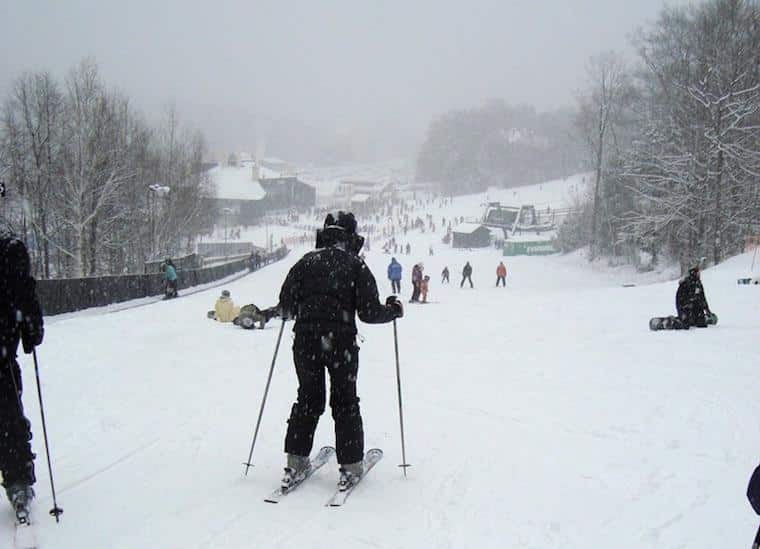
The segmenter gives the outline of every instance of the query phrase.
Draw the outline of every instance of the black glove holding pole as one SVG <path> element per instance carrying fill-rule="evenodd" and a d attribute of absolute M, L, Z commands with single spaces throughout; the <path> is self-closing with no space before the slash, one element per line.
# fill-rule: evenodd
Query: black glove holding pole
<path fill-rule="evenodd" d="M 393 310 L 396 318 L 400 318 L 403 317 L 403 306 L 401 301 L 395 296 L 389 296 L 386 300 L 385 305 Z"/>

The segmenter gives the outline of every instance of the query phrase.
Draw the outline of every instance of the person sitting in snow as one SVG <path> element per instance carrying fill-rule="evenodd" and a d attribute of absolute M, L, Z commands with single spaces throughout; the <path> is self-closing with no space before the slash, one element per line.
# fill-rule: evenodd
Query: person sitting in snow
<path fill-rule="evenodd" d="M 701 282 L 699 266 L 694 266 L 689 271 L 687 276 L 680 280 L 676 296 L 676 305 L 678 317 L 683 325 L 687 330 L 690 326 L 707 327 L 707 319 L 706 315 L 712 315 L 707 302 L 703 286 Z"/>
<path fill-rule="evenodd" d="M 240 312 L 240 307 L 236 307 L 228 290 L 223 290 L 220 297 L 216 300 L 214 311 L 214 319 L 220 322 L 233 322 L 238 316 Z"/>
<path fill-rule="evenodd" d="M 427 303 L 427 296 L 429 288 L 429 283 L 430 277 L 426 274 L 420 283 L 420 294 L 422 299 L 422 303 Z"/>
<path fill-rule="evenodd" d="M 233 321 L 235 324 L 245 329 L 254 329 L 258 323 L 258 328 L 263 330 L 267 322 L 273 318 L 279 316 L 279 311 L 278 307 L 272 307 L 262 310 L 258 308 L 255 304 L 247 304 L 240 308 L 239 313 Z"/>

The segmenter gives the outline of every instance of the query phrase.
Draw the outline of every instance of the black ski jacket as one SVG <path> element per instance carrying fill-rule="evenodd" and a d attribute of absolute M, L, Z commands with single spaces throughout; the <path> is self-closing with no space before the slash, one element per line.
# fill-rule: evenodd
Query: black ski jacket
<path fill-rule="evenodd" d="M 679 314 L 684 308 L 689 307 L 695 308 L 701 311 L 709 310 L 703 286 L 699 278 L 688 276 L 680 281 L 676 295 L 676 307 Z"/>
<path fill-rule="evenodd" d="M 25 347 L 32 347 L 41 343 L 43 335 L 43 321 L 41 308 L 36 296 L 34 279 L 30 274 L 30 261 L 25 245 L 12 235 L 6 233 L 0 236 L 0 361 L 15 357 L 20 337 L 24 339 Z"/>
<path fill-rule="evenodd" d="M 308 253 L 291 268 L 281 289 L 279 300 L 280 311 L 284 318 L 296 318 L 294 331 L 298 333 L 304 332 L 356 334 L 355 315 L 367 323 L 386 323 L 396 318 L 394 309 L 380 302 L 375 278 L 363 260 L 356 255 L 343 249 L 344 245 L 336 236 L 324 233 L 324 247 Z"/>

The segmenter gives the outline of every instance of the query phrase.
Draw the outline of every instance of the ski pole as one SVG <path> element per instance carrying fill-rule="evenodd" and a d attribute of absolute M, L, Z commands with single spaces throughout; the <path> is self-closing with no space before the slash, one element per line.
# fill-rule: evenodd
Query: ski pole
<path fill-rule="evenodd" d="M 246 466 L 245 471 L 245 476 L 247 476 L 249 468 L 252 466 L 252 457 L 259 430 L 268 393 L 272 377 L 281 340 L 286 320 L 283 318 L 281 325 L 272 361 L 267 380 L 261 405 L 249 454 L 248 459 L 244 464 Z"/>
<path fill-rule="evenodd" d="M 33 348 L 32 352 L 33 358 L 40 410 L 46 454 L 47 462 L 49 473 L 53 503 L 53 508 L 49 511 L 50 515 L 54 516 L 57 523 L 59 522 L 59 518 L 63 511 L 57 504 L 56 494 L 48 440 L 42 394 L 37 355 L 36 354 L 36 349 Z"/>
<path fill-rule="evenodd" d="M 399 358 L 397 328 L 396 319 L 393 320 L 396 371 L 398 396 L 399 410 L 402 456 L 402 464 L 398 465 L 403 469 L 405 479 L 407 475 L 406 470 L 411 465 L 406 462 L 405 447 L 403 413 L 402 398 Z"/>

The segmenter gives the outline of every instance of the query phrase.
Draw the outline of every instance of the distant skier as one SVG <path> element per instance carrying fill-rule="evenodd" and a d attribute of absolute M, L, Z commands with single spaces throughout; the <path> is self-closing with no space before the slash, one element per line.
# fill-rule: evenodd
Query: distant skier
<path fill-rule="evenodd" d="M 177 284 L 178 277 L 177 274 L 176 269 L 171 259 L 167 259 L 161 267 L 164 273 L 165 283 L 165 297 L 166 299 L 178 297 Z"/>
<path fill-rule="evenodd" d="M 706 316 L 712 314 L 708 306 L 703 286 L 701 282 L 699 266 L 694 266 L 689 271 L 687 276 L 680 280 L 676 296 L 676 307 L 678 316 L 684 328 L 688 328 L 692 326 L 701 327 L 706 327 L 708 323 Z"/>
<path fill-rule="evenodd" d="M 497 277 L 496 286 L 498 288 L 500 281 L 505 288 L 507 271 L 503 261 L 501 261 L 497 267 L 496 271 Z"/>
<path fill-rule="evenodd" d="M 392 293 L 396 294 L 400 294 L 400 284 L 402 277 L 402 273 L 403 269 L 401 264 L 397 262 L 396 258 L 392 257 L 390 264 L 388 266 L 387 272 L 388 278 L 392 284 Z"/>
<path fill-rule="evenodd" d="M 474 288 L 473 283 L 471 278 L 472 272 L 472 267 L 468 261 L 465 265 L 462 272 L 463 277 L 459 287 L 462 288 L 466 279 L 469 283 L 471 288 Z"/>
<path fill-rule="evenodd" d="M 406 254 L 409 255 L 411 254 L 411 247 L 409 243 L 407 243 L 406 248 Z"/>
<path fill-rule="evenodd" d="M 426 274 L 423 279 L 420 283 L 420 294 L 422 303 L 427 303 L 427 297 L 429 289 L 429 285 L 430 277 Z"/>
<path fill-rule="evenodd" d="M 447 266 L 445 266 L 441 274 L 442 278 L 441 284 L 450 282 L 450 274 L 449 270 Z"/>
<path fill-rule="evenodd" d="M 33 486 L 35 482 L 34 459 L 30 443 L 32 436 L 30 424 L 24 414 L 22 403 L 22 381 L 20 367 L 16 360 L 18 344 L 22 341 L 24 353 L 33 353 L 34 348 L 42 343 L 44 333 L 42 312 L 35 291 L 36 283 L 30 272 L 30 260 L 24 243 L 15 237 L 9 225 L 0 218 L 0 467 L 7 496 L 18 516 L 28 515 L 29 505 L 34 496 Z"/>
<path fill-rule="evenodd" d="M 422 264 L 420 263 L 414 265 L 411 278 L 412 282 L 413 290 L 411 298 L 409 303 L 417 302 L 419 301 L 420 289 L 420 284 L 423 278 L 423 272 L 424 268 Z"/>
<path fill-rule="evenodd" d="M 350 482 L 363 474 L 364 440 L 362 421 L 357 393 L 358 347 L 355 340 L 356 332 L 355 316 L 368 323 L 386 323 L 403 316 L 403 306 L 395 296 L 388 297 L 384 305 L 379 300 L 375 279 L 367 266 L 358 256 L 364 239 L 356 233 L 356 221 L 352 213 L 338 212 L 337 220 L 331 213 L 326 217 L 323 229 L 317 232 L 317 250 L 308 253 L 291 268 L 280 291 L 280 311 L 284 318 L 295 318 L 293 354 L 299 384 L 298 397 L 291 410 L 285 441 L 287 464 L 282 481 L 284 487 L 300 482 L 309 472 L 310 464 L 309 458 L 318 421 L 325 409 L 326 399 L 324 372 L 326 368 L 330 378 L 330 404 L 335 424 L 336 448 L 342 482 Z"/>

